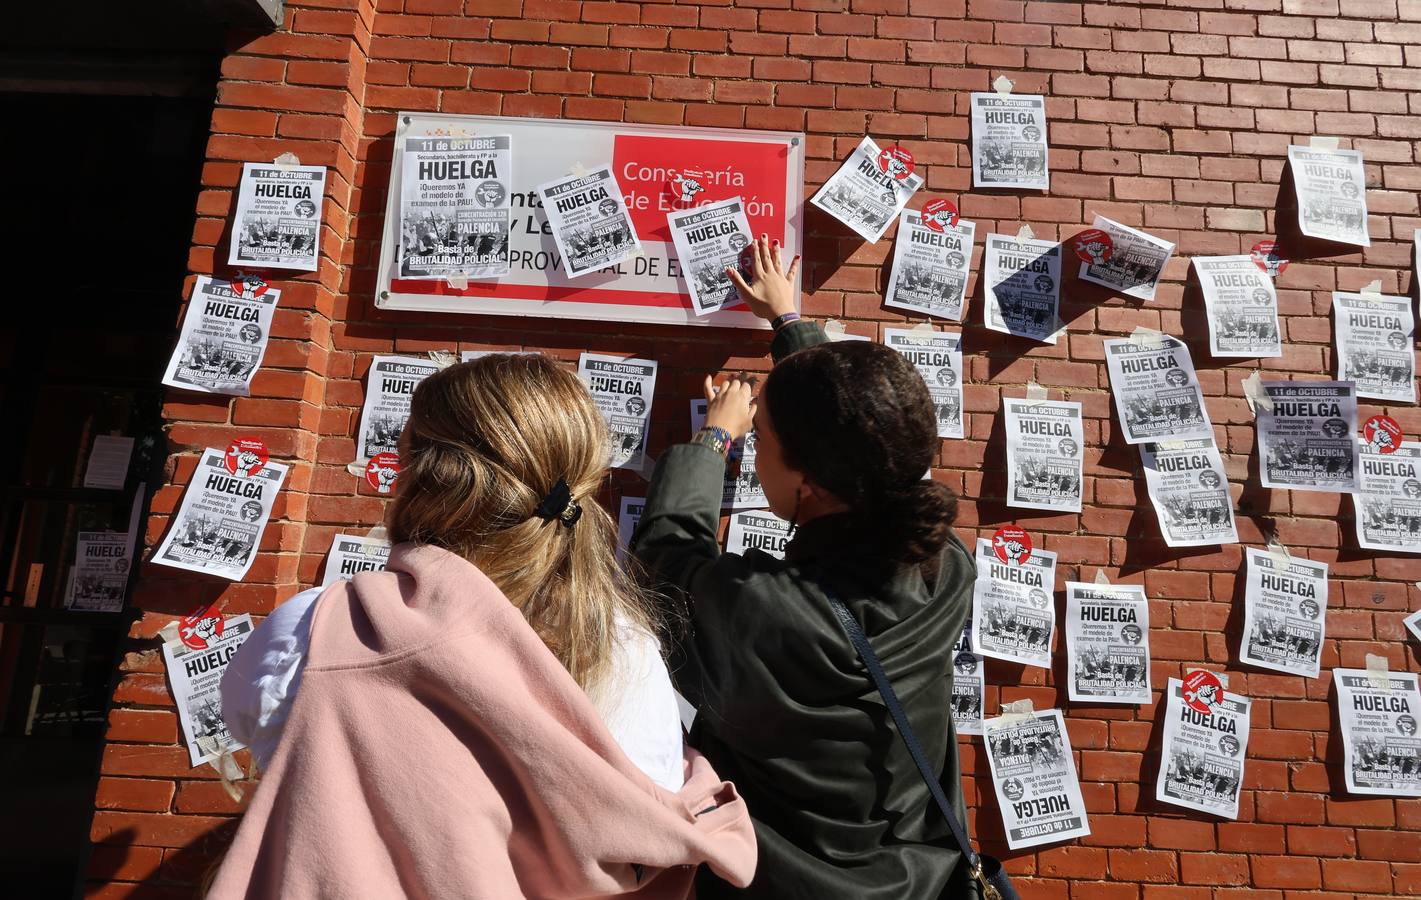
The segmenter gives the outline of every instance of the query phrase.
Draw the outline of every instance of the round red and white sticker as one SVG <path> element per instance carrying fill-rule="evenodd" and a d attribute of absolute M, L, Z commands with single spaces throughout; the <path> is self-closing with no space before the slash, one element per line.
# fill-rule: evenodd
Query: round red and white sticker
<path fill-rule="evenodd" d="M 214 603 L 206 607 L 201 607 L 179 619 L 179 638 L 184 645 L 192 649 L 201 650 L 207 649 L 223 633 L 225 620 Z"/>
<path fill-rule="evenodd" d="M 1182 684 L 1183 701 L 1191 708 L 1202 713 L 1208 713 L 1223 701 L 1224 688 L 1220 680 L 1214 673 L 1203 670 L 1193 670 L 1187 674 Z"/>
<path fill-rule="evenodd" d="M 365 472 L 367 483 L 381 494 L 387 494 L 391 492 L 400 471 L 399 456 L 394 452 L 382 452 L 372 457 L 367 465 Z"/>
<path fill-rule="evenodd" d="M 1402 441 L 1402 432 L 1399 423 L 1394 419 L 1385 415 L 1377 415 L 1370 417 L 1363 425 L 1363 437 L 1371 449 L 1382 454 L 1389 454 L 1395 452 Z"/>
<path fill-rule="evenodd" d="M 1006 525 L 998 529 L 993 536 L 992 547 L 997 557 L 1004 563 L 1021 565 L 1030 558 L 1033 547 L 1031 539 L 1025 530 L 1015 525 Z"/>
<path fill-rule="evenodd" d="M 956 206 L 946 199 L 934 199 L 923 206 L 920 214 L 922 223 L 928 228 L 936 232 L 941 232 L 947 227 L 956 226 L 959 220 L 959 212 Z"/>
<path fill-rule="evenodd" d="M 1271 277 L 1276 277 L 1286 269 L 1290 261 L 1279 254 L 1277 241 L 1265 240 L 1256 243 L 1251 250 L 1251 256 L 1256 265 Z"/>
<path fill-rule="evenodd" d="M 1076 254 L 1081 261 L 1093 265 L 1099 265 L 1109 261 L 1113 252 L 1113 240 L 1108 233 L 1100 229 L 1089 229 L 1075 236 L 1072 243 Z"/>
<path fill-rule="evenodd" d="M 878 159 L 878 163 L 880 170 L 898 180 L 903 180 L 913 173 L 915 164 L 913 156 L 909 151 L 899 145 L 893 145 L 881 150 Z"/>
<path fill-rule="evenodd" d="M 682 205 L 688 205 L 694 202 L 705 190 L 708 179 L 705 174 L 697 170 L 689 169 L 672 173 L 666 184 L 665 190 L 675 203 Z"/>
<path fill-rule="evenodd" d="M 231 290 L 240 296 L 251 298 L 261 297 L 268 290 L 268 286 L 264 279 L 257 275 L 239 274 L 232 277 L 229 282 Z"/>
<path fill-rule="evenodd" d="M 269 452 L 264 442 L 257 438 L 238 438 L 227 446 L 224 456 L 224 463 L 229 472 L 250 477 L 262 470 L 269 460 Z"/>

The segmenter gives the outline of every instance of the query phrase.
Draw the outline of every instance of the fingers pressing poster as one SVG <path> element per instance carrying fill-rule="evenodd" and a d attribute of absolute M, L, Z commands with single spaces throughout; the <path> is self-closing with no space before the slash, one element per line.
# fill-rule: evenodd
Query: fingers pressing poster
<path fill-rule="evenodd" d="M 1342 149 L 1328 150 L 1297 146 L 1288 146 L 1288 161 L 1293 180 L 1298 208 L 1298 222 L 1301 233 L 1306 236 L 1355 245 L 1369 246 L 1365 175 L 1362 152 Z"/>
<path fill-rule="evenodd" d="M 1065 327 L 1059 316 L 1061 269 L 1061 245 L 1055 242 L 1021 238 L 989 233 L 986 238 L 982 272 L 984 283 L 983 324 L 991 330 L 1024 337 L 1054 345 L 1059 332 Z"/>
<path fill-rule="evenodd" d="M 1049 189 L 1047 122 L 1044 96 L 1038 95 L 973 92 L 970 96 L 973 163 L 973 183 L 975 187 Z"/>
<path fill-rule="evenodd" d="M 1056 556 L 1053 552 L 1035 549 L 1020 563 L 1006 562 L 999 558 L 990 540 L 978 539 L 975 554 L 977 572 L 973 595 L 972 631 L 975 651 L 981 655 L 1022 664 L 1049 668 L 1051 664 L 1051 646 L 1055 622 L 1054 593 Z"/>
<path fill-rule="evenodd" d="M 1271 278 L 1254 261 L 1251 255 L 1195 257 L 1193 263 L 1202 291 L 1209 326 L 1210 348 L 1212 357 L 1274 358 L 1282 356 L 1276 292 Z"/>
<path fill-rule="evenodd" d="M 914 173 L 914 164 L 910 154 L 896 146 L 882 150 L 870 137 L 864 137 L 849 157 L 812 198 L 812 203 L 849 227 L 867 241 L 876 243 L 924 182 L 923 177 Z"/>
<path fill-rule="evenodd" d="M 1026 716 L 1010 714 L 984 722 L 985 742 L 998 807 L 1001 811 L 1008 845 L 1013 850 L 1090 835 L 1090 829 L 1069 740 L 1060 710 L 1051 709 L 1032 713 Z"/>
<path fill-rule="evenodd" d="M 326 169 L 322 166 L 290 166 L 249 162 L 244 164 L 232 231 L 228 263 L 233 266 L 316 271 Z"/>
<path fill-rule="evenodd" d="M 1069 697 L 1071 701 L 1128 704 L 1148 704 L 1151 699 L 1149 634 L 1149 606 L 1142 586 L 1067 582 L 1066 631 L 1068 654 Z"/>
<path fill-rule="evenodd" d="M 722 509 L 763 509 L 768 505 L 756 468 L 756 436 L 753 430 L 733 443 L 727 455 L 722 498 Z M 707 414 L 708 401 L 702 398 L 691 399 L 691 433 L 698 432 L 704 425 Z"/>
<path fill-rule="evenodd" d="M 439 366 L 432 360 L 409 357 L 376 355 L 373 359 L 367 377 L 367 385 L 358 432 L 357 461 L 364 462 L 381 453 L 398 453 L 398 442 L 409 415 L 412 396 L 419 383 L 438 370 Z"/>
<path fill-rule="evenodd" d="M 741 253 L 751 244 L 753 238 L 741 197 L 732 198 L 687 210 L 668 213 L 667 220 L 683 279 L 688 287 L 695 315 L 703 315 L 733 305 L 742 299 L 725 269 L 735 268 L 745 275 L 750 271 Z"/>
<path fill-rule="evenodd" d="M 1316 678 L 1319 672 L 1328 596 L 1327 565 L 1293 556 L 1284 561 L 1264 551 L 1246 547 L 1245 615 L 1239 655 L 1242 662 L 1268 669 Z"/>
<path fill-rule="evenodd" d="M 1156 333 L 1129 338 L 1105 340 L 1103 344 L 1111 387 L 1124 438 L 1129 445 L 1161 440 L 1204 439 L 1213 440 L 1214 433 L 1188 348 L 1176 338 Z"/>
<path fill-rule="evenodd" d="M 547 182 L 536 189 L 569 277 L 573 278 L 614 266 L 643 252 L 621 190 L 609 165 L 580 175 L 573 175 Z"/>
<path fill-rule="evenodd" d="M 247 396 L 252 380 L 264 357 L 280 292 L 258 280 L 227 282 L 200 275 L 196 280 L 175 349 L 163 378 L 164 385 L 193 391 Z"/>
<path fill-rule="evenodd" d="M 1122 294 L 1148 301 L 1153 299 L 1165 265 L 1175 248 L 1173 244 L 1098 215 L 1094 218 L 1093 227 L 1109 235 L 1110 243 L 1104 253 L 1091 255 L 1090 261 L 1082 260 L 1079 272 L 1081 280 L 1101 285 Z"/>
<path fill-rule="evenodd" d="M 955 224 L 938 222 L 936 227 L 929 226 L 917 211 L 903 210 L 895 240 L 893 264 L 884 302 L 885 306 L 958 321 L 962 320 L 976 224 L 959 219 Z"/>
<path fill-rule="evenodd" d="M 1160 774 L 1157 784 L 1156 800 L 1230 819 L 1238 819 L 1238 805 L 1249 737 L 1251 700 L 1217 688 L 1217 679 L 1210 673 L 1204 673 L 1215 681 L 1197 691 L 1178 678 L 1170 678 L 1165 692 L 1166 702 Z"/>
<path fill-rule="evenodd" d="M 971 621 L 966 624 L 953 652 L 952 695 L 952 716 L 955 729 L 958 735 L 981 735 L 983 731 L 984 697 L 984 660 L 972 651 Z"/>
<path fill-rule="evenodd" d="M 1140 451 L 1149 495 L 1157 516 L 1162 536 L 1169 547 L 1181 547 L 1233 543 L 1238 541 L 1231 496 L 1220 453 L 1211 438 L 1140 444 Z"/>
<path fill-rule="evenodd" d="M 653 360 L 628 358 L 582 353 L 579 358 L 578 375 L 588 387 L 594 401 L 608 426 L 609 468 L 640 469 L 645 461 L 646 441 L 657 372 L 657 362 Z"/>
<path fill-rule="evenodd" d="M 1366 549 L 1411 553 L 1421 553 L 1421 443 L 1405 442 L 1390 452 L 1383 452 L 1364 442 L 1359 448 L 1360 488 L 1352 495 L 1356 536 L 1359 546 Z"/>
<path fill-rule="evenodd" d="M 960 333 L 924 332 L 911 329 L 884 328 L 885 343 L 913 363 L 927 384 L 934 405 L 938 437 L 959 438 L 964 437 L 963 412 L 963 365 Z"/>
<path fill-rule="evenodd" d="M 726 540 L 726 552 L 743 555 L 753 550 L 758 550 L 778 559 L 783 559 L 789 539 L 790 524 L 767 510 L 736 512 L 730 516 Z"/>
<path fill-rule="evenodd" d="M 1068 512 L 1081 512 L 1083 476 L 1083 436 L 1081 404 L 1077 402 L 1004 398 L 1007 458 L 1007 506 Z"/>
<path fill-rule="evenodd" d="M 1338 380 L 1356 382 L 1356 396 L 1408 403 L 1416 403 L 1415 368 L 1415 322 L 1410 298 L 1368 294 L 1333 292 L 1333 305 L 1336 346 L 1336 370 Z"/>
<path fill-rule="evenodd" d="M 227 618 L 215 635 L 200 641 L 204 646 L 200 649 L 191 647 L 178 640 L 164 642 L 162 649 L 176 708 L 193 768 L 244 747 L 232 737 L 222 715 L 221 681 L 227 666 L 240 647 L 252 633 L 253 627 L 250 616 L 246 614 Z"/>
<path fill-rule="evenodd" d="M 504 135 L 457 136 L 443 135 L 404 138 L 400 207 L 399 277 L 409 279 L 443 279 L 453 276 L 486 279 L 510 273 L 512 136 Z"/>
<path fill-rule="evenodd" d="M 224 450 L 206 448 L 203 453 L 168 531 L 151 558 L 154 563 L 239 581 L 245 576 L 256 556 L 260 540 L 287 472 L 287 466 L 272 460 L 251 474 L 234 474 L 227 467 Z"/>
<path fill-rule="evenodd" d="M 387 566 L 392 546 L 388 541 L 376 538 L 338 533 L 334 535 L 320 586 L 324 588 L 342 579 L 350 579 L 362 572 L 383 571 Z"/>
<path fill-rule="evenodd" d="M 1418 674 L 1395 671 L 1373 672 L 1361 669 L 1334 668 L 1333 678 L 1337 693 L 1339 729 L 1343 739 L 1345 784 L 1348 793 L 1412 797 L 1421 797 L 1421 739 L 1418 735 L 1418 719 L 1421 715 L 1421 692 L 1418 688 Z"/>
<path fill-rule="evenodd" d="M 1261 481 L 1263 487 L 1350 493 L 1359 488 L 1356 394 L 1353 382 L 1262 382 L 1261 386 L 1271 400 L 1270 404 L 1258 404 L 1255 410 Z"/>

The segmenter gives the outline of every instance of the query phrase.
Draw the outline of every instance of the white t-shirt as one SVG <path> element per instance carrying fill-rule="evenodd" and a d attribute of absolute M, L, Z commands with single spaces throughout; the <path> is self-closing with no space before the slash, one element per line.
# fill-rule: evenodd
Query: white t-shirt
<path fill-rule="evenodd" d="M 299 686 L 310 639 L 311 620 L 322 588 L 312 588 L 281 604 L 259 625 L 229 663 L 221 683 L 223 717 L 234 738 L 249 747 L 259 767 L 265 768 L 275 751 Z M 631 761 L 659 786 L 674 792 L 682 787 L 682 721 L 678 699 L 654 635 L 619 621 L 616 651 L 608 679 L 590 695 L 610 732 Z"/>

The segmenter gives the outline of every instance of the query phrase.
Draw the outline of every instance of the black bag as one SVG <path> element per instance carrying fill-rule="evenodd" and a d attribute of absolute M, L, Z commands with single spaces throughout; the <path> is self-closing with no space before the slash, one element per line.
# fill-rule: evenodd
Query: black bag
<path fill-rule="evenodd" d="M 834 592 L 820 584 L 827 595 L 830 605 L 872 678 L 929 790 L 951 829 L 953 836 L 969 867 L 970 876 L 979 884 L 984 900 L 1019 900 L 1019 896 L 997 859 L 976 853 L 930 765 L 881 664 L 857 621 Z"/>

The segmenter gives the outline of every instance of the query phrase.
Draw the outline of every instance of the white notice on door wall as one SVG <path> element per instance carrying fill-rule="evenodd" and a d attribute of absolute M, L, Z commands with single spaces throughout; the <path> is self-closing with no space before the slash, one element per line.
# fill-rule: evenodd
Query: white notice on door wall
<path fill-rule="evenodd" d="M 1335 668 L 1332 675 L 1337 693 L 1339 729 L 1343 739 L 1345 784 L 1349 793 L 1413 797 L 1421 797 L 1421 738 L 1418 734 L 1418 721 L 1421 717 L 1421 694 L 1416 673 L 1393 671 L 1374 674 L 1368 670 Z"/>
<path fill-rule="evenodd" d="M 1256 264 L 1251 255 L 1194 257 L 1193 264 L 1202 291 L 1209 327 L 1211 355 L 1217 358 L 1271 358 L 1282 356 L 1276 294 L 1272 279 Z"/>
<path fill-rule="evenodd" d="M 1061 269 L 1061 244 L 989 233 L 986 239 L 981 276 L 984 280 L 983 324 L 991 330 L 1027 338 L 1055 345 L 1058 333 L 1064 326 L 1059 316 Z"/>
<path fill-rule="evenodd" d="M 616 265 L 642 252 L 641 245 L 626 207 L 622 192 L 610 167 L 604 166 L 593 171 L 550 181 L 538 187 L 544 210 L 569 277 L 576 277 Z"/>
<path fill-rule="evenodd" d="M 1404 442 L 1391 453 L 1382 453 L 1365 443 L 1360 446 L 1360 488 L 1352 495 L 1356 535 L 1360 548 L 1421 554 L 1421 442 Z"/>
<path fill-rule="evenodd" d="M 435 135 L 404 138 L 403 171 L 401 179 L 399 273 L 405 279 L 494 278 L 510 272 L 510 241 L 512 164 L 511 135 Z"/>
<path fill-rule="evenodd" d="M 1161 440 L 1204 439 L 1213 440 L 1213 431 L 1188 347 L 1176 338 L 1156 333 L 1132 338 L 1105 340 L 1103 344 L 1111 388 L 1126 443 L 1137 444 Z"/>
<path fill-rule="evenodd" d="M 1017 849 L 1081 837 L 1091 833 L 1069 741 L 1060 710 L 1034 711 L 1026 717 L 1011 715 L 985 721 L 985 739 L 996 798 L 1010 848 Z"/>
<path fill-rule="evenodd" d="M 1006 416 L 1007 471 L 1008 483 L 1006 503 L 1014 507 L 1071 512 L 1081 512 L 1083 463 L 1082 450 L 1084 441 L 1080 402 L 1002 398 Z"/>
<path fill-rule="evenodd" d="M 175 640 L 164 643 L 162 648 L 174 701 L 193 767 L 246 746 L 233 738 L 222 716 L 221 680 L 227 666 L 240 647 L 252 633 L 253 628 L 250 616 L 245 614 L 224 619 L 220 633 L 206 640 L 205 648 L 195 649 Z"/>
<path fill-rule="evenodd" d="M 259 281 L 228 282 L 199 275 L 196 280 L 177 343 L 163 378 L 163 384 L 192 391 L 245 396 L 267 348 L 274 313 L 281 293 Z"/>
<path fill-rule="evenodd" d="M 972 651 L 971 621 L 966 624 L 953 652 L 953 676 L 952 716 L 956 732 L 960 735 L 981 735 L 983 731 L 984 699 L 984 659 Z"/>
<path fill-rule="evenodd" d="M 1125 295 L 1148 301 L 1153 300 L 1164 267 L 1175 248 L 1174 244 L 1106 218 L 1096 215 L 1093 226 L 1110 236 L 1113 247 L 1103 262 L 1082 262 L 1078 276 L 1081 280 L 1101 285 Z"/>
<path fill-rule="evenodd" d="M 1206 699 L 1188 691 L 1180 679 L 1170 677 L 1165 693 L 1166 703 L 1159 778 L 1155 795 L 1158 801 L 1232 819 L 1238 818 L 1238 801 L 1244 770 L 1249 733 L 1251 700 L 1222 690 Z"/>
<path fill-rule="evenodd" d="M 1415 373 L 1415 323 L 1411 298 L 1368 294 L 1333 292 L 1333 305 L 1336 342 L 1336 367 L 1338 380 L 1356 382 L 1357 396 L 1406 403 L 1416 402 Z"/>
<path fill-rule="evenodd" d="M 1255 409 L 1257 440 L 1262 486 L 1302 490 L 1350 493 L 1358 488 L 1357 404 L 1354 384 L 1350 382 L 1265 382 L 1260 385 L 1271 401 L 1271 409 L 1261 403 Z"/>
<path fill-rule="evenodd" d="M 726 552 L 744 555 L 753 550 L 760 550 L 776 558 L 783 559 L 789 540 L 790 524 L 767 510 L 736 512 L 730 516 L 726 540 Z"/>
<path fill-rule="evenodd" d="M 1359 151 L 1342 149 L 1326 150 L 1297 146 L 1288 146 L 1289 169 L 1294 183 L 1298 210 L 1298 224 L 1302 235 L 1343 243 L 1369 246 L 1366 198 L 1366 182 L 1362 155 Z"/>
<path fill-rule="evenodd" d="M 325 587 L 341 579 L 350 579 L 363 572 L 385 570 L 392 548 L 388 541 L 377 538 L 337 533 L 333 538 L 325 569 L 321 587 Z"/>
<path fill-rule="evenodd" d="M 1319 674 L 1328 595 L 1327 564 L 1291 556 L 1285 562 L 1264 551 L 1247 547 L 1244 626 L 1240 649 L 1241 662 L 1272 670 L 1313 677 Z"/>
<path fill-rule="evenodd" d="M 753 239 L 742 199 L 734 197 L 726 200 L 667 215 L 667 221 L 682 274 L 691 296 L 693 309 L 697 315 L 703 315 L 740 302 L 740 296 L 726 270 L 735 267 L 744 277 L 748 271 L 740 255 Z"/>
<path fill-rule="evenodd" d="M 911 156 L 900 152 L 894 152 L 896 148 L 882 149 L 869 137 L 864 138 L 840 168 L 813 197 L 811 202 L 849 227 L 867 241 L 876 242 L 924 182 L 922 176 L 914 174 Z"/>
<path fill-rule="evenodd" d="M 594 401 L 608 426 L 609 468 L 640 469 L 645 460 L 645 446 L 658 365 L 654 360 L 617 357 L 583 353 L 579 359 L 578 375 L 587 385 Z"/>
<path fill-rule="evenodd" d="M 1161 534 L 1169 547 L 1197 546 L 1238 542 L 1230 492 L 1221 457 L 1211 438 L 1179 441 L 1150 442 L 1139 445 L 1148 492 L 1159 523 Z"/>
<path fill-rule="evenodd" d="M 1068 654 L 1069 697 L 1072 701 L 1101 703 L 1146 704 L 1151 700 L 1148 602 L 1142 586 L 1067 582 L 1066 631 Z"/>
<path fill-rule="evenodd" d="M 244 164 L 232 230 L 228 263 L 233 266 L 316 271 L 326 170 L 324 166 L 280 166 L 275 164 L 249 162 Z"/>
<path fill-rule="evenodd" d="M 972 629 L 975 651 L 982 655 L 1018 663 L 1049 668 L 1051 664 L 1051 645 L 1055 624 L 1054 594 L 1056 553 L 1037 549 L 1021 564 L 1000 561 L 988 539 L 978 539 L 975 554 L 977 573 L 974 585 Z"/>
<path fill-rule="evenodd" d="M 410 405 L 414 391 L 420 383 L 439 368 L 433 360 L 396 356 L 374 356 L 368 373 L 366 391 L 358 433 L 357 460 L 363 463 L 379 453 L 397 453 L 399 439 L 410 413 Z"/>
<path fill-rule="evenodd" d="M 905 209 L 901 215 L 894 248 L 893 265 L 884 301 L 885 306 L 958 321 L 962 319 L 975 230 L 974 223 L 959 219 L 956 225 L 940 224 L 940 230 L 927 226 L 918 212 Z"/>
<path fill-rule="evenodd" d="M 918 331 L 913 329 L 884 328 L 884 338 L 886 345 L 897 351 L 913 363 L 926 382 L 934 405 L 938 437 L 959 438 L 964 436 L 963 414 L 961 334 L 955 333 Z"/>
<path fill-rule="evenodd" d="M 203 452 L 168 532 L 150 559 L 154 563 L 239 581 L 245 576 L 256 556 L 260 540 L 287 472 L 287 466 L 273 460 L 251 475 L 233 474 L 226 467 L 224 450 L 207 448 Z"/>
<path fill-rule="evenodd" d="M 1047 124 L 1044 97 L 1040 95 L 985 93 L 973 92 L 970 97 L 973 164 L 973 183 L 975 187 L 1049 189 Z"/>

